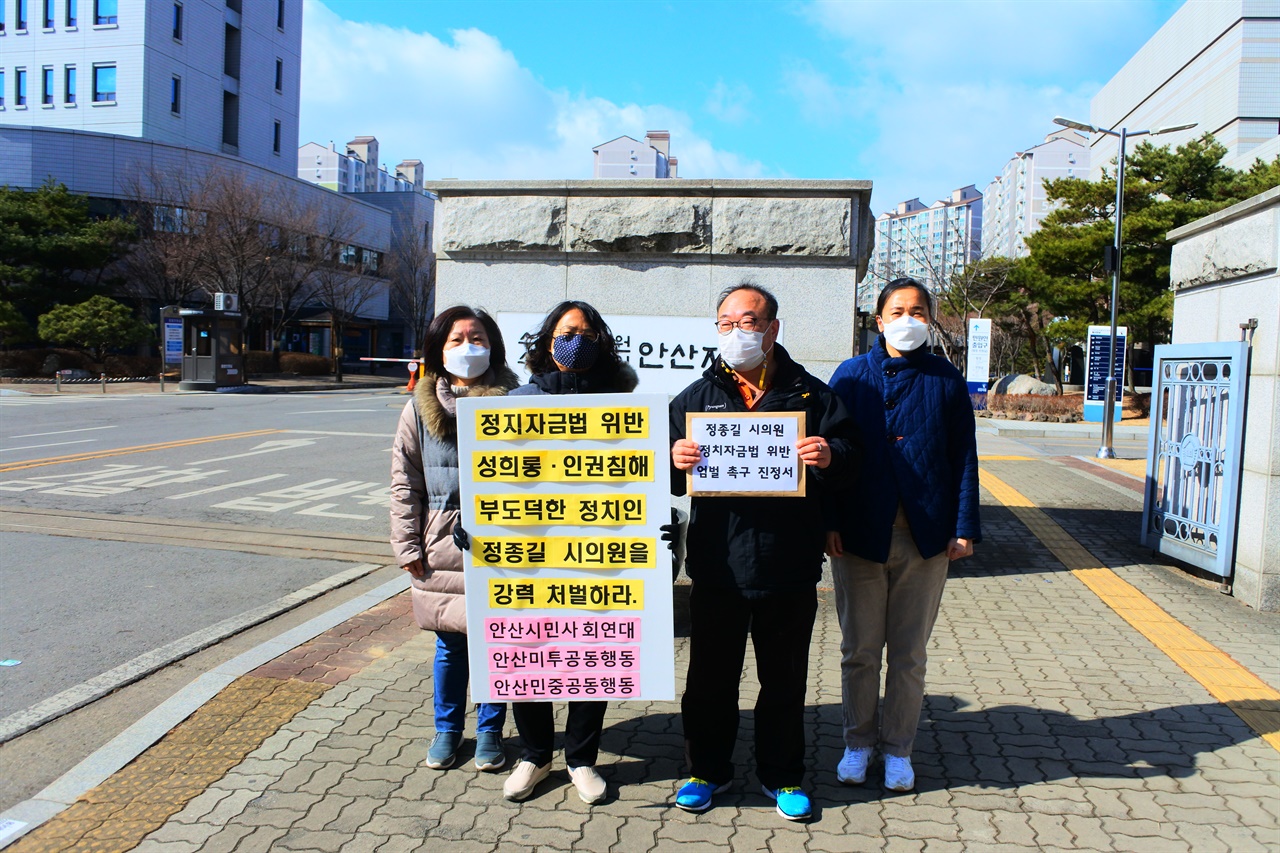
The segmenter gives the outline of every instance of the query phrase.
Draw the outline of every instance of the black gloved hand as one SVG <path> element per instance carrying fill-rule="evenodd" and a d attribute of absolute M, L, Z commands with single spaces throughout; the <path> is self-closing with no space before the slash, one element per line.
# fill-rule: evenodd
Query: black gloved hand
<path fill-rule="evenodd" d="M 470 539 L 468 534 L 461 524 L 460 520 L 455 522 L 452 532 L 452 536 L 455 546 L 464 551 L 470 550 Z"/>

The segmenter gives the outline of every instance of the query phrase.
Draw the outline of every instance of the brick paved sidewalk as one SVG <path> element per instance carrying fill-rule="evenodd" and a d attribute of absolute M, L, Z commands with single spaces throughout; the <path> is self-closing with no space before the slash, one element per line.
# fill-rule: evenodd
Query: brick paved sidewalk
<path fill-rule="evenodd" d="M 833 770 L 841 754 L 838 626 L 830 594 L 823 592 L 811 657 L 809 705 L 809 784 L 817 812 L 810 824 L 787 823 L 759 791 L 748 754 L 756 680 L 750 668 L 744 679 L 738 780 L 708 813 L 693 816 L 668 805 L 683 771 L 678 702 L 610 703 L 600 761 L 611 799 L 592 808 L 578 801 L 561 763 L 528 802 L 513 805 L 500 798 L 503 776 L 473 770 L 468 739 L 456 768 L 439 773 L 422 765 L 432 732 L 431 677 L 434 637 L 413 626 L 405 595 L 392 599 L 239 679 L 148 751 L 67 810 L 12 845 L 9 850 L 255 851 L 265 849 L 339 851 L 477 850 L 810 850 L 1028 850 L 1244 851 L 1280 849 L 1280 753 L 1241 718 L 1272 729 L 1280 704 L 1260 696 L 1278 686 L 1275 660 L 1280 618 L 1254 612 L 1175 570 L 1155 565 L 1132 541 L 1141 499 L 1123 484 L 1060 461 L 983 462 L 993 490 L 984 490 L 984 541 L 975 559 L 954 565 L 931 646 L 926 710 L 914 756 L 919 788 L 909 795 L 837 784 Z M 1224 702 L 1154 643 L 1068 565 L 1072 546 L 1133 591 L 1129 598 L 1159 605 L 1169 619 L 1260 677 L 1254 700 Z M 687 639 L 676 637 L 678 677 L 687 663 Z M 1022 495 L 1035 509 L 1000 503 Z"/>

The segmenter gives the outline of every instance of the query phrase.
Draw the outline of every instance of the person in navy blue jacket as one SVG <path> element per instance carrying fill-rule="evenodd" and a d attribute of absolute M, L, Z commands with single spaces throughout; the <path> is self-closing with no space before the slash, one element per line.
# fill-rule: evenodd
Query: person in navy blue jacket
<path fill-rule="evenodd" d="M 965 379 L 947 360 L 928 353 L 925 344 L 932 315 L 931 296 L 922 284 L 907 277 L 889 282 L 877 299 L 876 320 L 881 334 L 871 351 L 840 364 L 829 383 L 856 421 L 866 453 L 856 486 L 826 502 L 827 552 L 832 558 L 837 610 L 842 632 L 842 697 L 845 752 L 836 772 L 840 783 L 863 784 L 877 744 L 884 755 L 885 787 L 899 792 L 913 789 L 915 780 L 910 758 L 923 702 L 927 643 L 935 622 L 950 561 L 969 556 L 980 539 L 978 469 L 974 417 Z M 881 666 L 886 650 L 888 663 L 882 711 L 878 709 Z"/>

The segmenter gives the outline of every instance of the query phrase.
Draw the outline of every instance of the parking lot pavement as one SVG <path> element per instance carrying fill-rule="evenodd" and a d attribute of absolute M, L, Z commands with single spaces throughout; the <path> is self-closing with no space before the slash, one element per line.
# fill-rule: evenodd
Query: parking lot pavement
<path fill-rule="evenodd" d="M 447 839 L 451 850 L 665 850 L 678 844 L 697 850 L 1160 850 L 1273 850 L 1280 835 L 1280 691 L 1274 661 L 1280 618 L 1252 611 L 1176 569 L 1156 564 L 1134 541 L 1140 493 L 1060 459 L 1006 457 L 983 460 L 984 540 L 974 558 L 953 565 L 931 647 L 926 706 L 914 755 L 918 788 L 908 795 L 886 792 L 873 779 L 857 788 L 837 784 L 834 771 L 841 753 L 838 625 L 830 593 L 823 590 L 810 660 L 808 786 L 816 807 L 812 822 L 784 822 L 758 789 L 749 752 L 756 678 L 750 663 L 742 685 L 743 711 L 736 784 L 704 814 L 689 814 L 670 805 L 684 765 L 678 702 L 610 703 L 599 764 L 611 789 L 605 803 L 587 807 L 574 794 L 562 765 L 521 805 L 501 799 L 502 776 L 472 769 L 468 741 L 454 770 L 432 771 L 423 764 L 430 737 L 432 635 L 415 629 L 405 596 L 395 595 L 240 675 L 178 723 L 153 732 L 154 746 L 117 755 L 120 769 L 65 803 L 66 807 L 12 844 L 10 850 L 438 850 Z M 677 674 L 687 665 L 687 643 L 677 624 Z M 36 802 L 4 814 L 11 821 L 40 813 Z"/>

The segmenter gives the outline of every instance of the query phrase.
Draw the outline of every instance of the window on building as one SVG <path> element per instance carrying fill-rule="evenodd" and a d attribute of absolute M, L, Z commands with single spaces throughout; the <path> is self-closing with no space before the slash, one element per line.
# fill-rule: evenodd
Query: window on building
<path fill-rule="evenodd" d="M 94 0 L 94 6 L 95 10 L 94 19 L 94 23 L 98 25 L 110 25 L 118 23 L 118 0 Z"/>
<path fill-rule="evenodd" d="M 285 0 L 277 0 L 277 28 L 282 31 L 285 27 Z"/>
<path fill-rule="evenodd" d="M 277 120 L 273 124 L 273 152 L 278 155 L 281 151 L 281 137 L 282 133 L 281 128 L 281 122 Z"/>
<path fill-rule="evenodd" d="M 177 76 L 173 76 L 171 83 L 171 112 L 174 114 L 181 114 L 181 78 Z"/>
<path fill-rule="evenodd" d="M 116 92 L 117 70 L 115 65 L 95 65 L 93 69 L 93 102 L 114 102 L 116 98 Z"/>
<path fill-rule="evenodd" d="M 5 82 L 3 69 L 0 69 L 0 108 L 4 108 L 4 91 L 5 93 L 4 84 Z"/>
<path fill-rule="evenodd" d="M 238 13 L 242 11 L 241 0 L 226 0 L 226 7 Z"/>
<path fill-rule="evenodd" d="M 25 106 L 27 102 L 26 93 L 27 79 L 27 73 L 25 69 L 18 67 L 15 71 L 15 83 L 14 98 L 16 106 Z"/>
<path fill-rule="evenodd" d="M 43 8 L 42 23 L 44 29 L 53 29 L 55 16 L 54 11 L 54 4 L 55 0 L 43 0 Z"/>
<path fill-rule="evenodd" d="M 0 34 L 5 33 L 5 3 L 0 1 Z"/>
<path fill-rule="evenodd" d="M 66 0 L 65 17 L 65 27 L 69 28 L 73 28 L 77 27 L 77 5 L 80 0 Z"/>
<path fill-rule="evenodd" d="M 15 28 L 19 31 L 25 31 L 27 28 L 27 9 L 27 0 L 16 0 Z"/>
<path fill-rule="evenodd" d="M 282 92 L 283 86 L 283 59 L 277 58 L 275 62 L 275 90 L 278 92 Z"/>
<path fill-rule="evenodd" d="M 52 66 L 47 66 L 42 69 L 41 105 L 53 106 L 54 101 L 54 70 Z"/>
<path fill-rule="evenodd" d="M 176 40 L 181 41 L 183 37 L 183 4 L 175 2 L 173 8 L 172 31 L 172 37 Z"/>
<path fill-rule="evenodd" d="M 65 67 L 64 74 L 64 103 L 68 104 L 72 104 L 76 103 L 76 67 L 72 65 Z"/>

